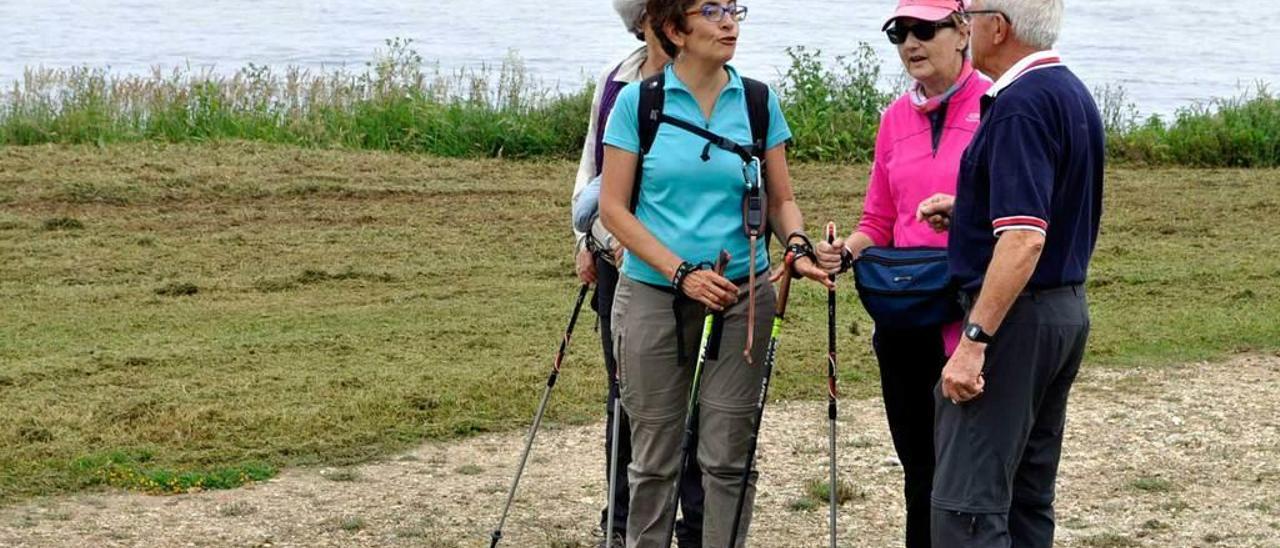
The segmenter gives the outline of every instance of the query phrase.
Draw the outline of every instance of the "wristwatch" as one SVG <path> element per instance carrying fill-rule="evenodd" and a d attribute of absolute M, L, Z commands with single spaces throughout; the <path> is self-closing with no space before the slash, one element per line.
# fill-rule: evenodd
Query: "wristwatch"
<path fill-rule="evenodd" d="M 974 323 L 968 323 L 964 328 L 963 333 L 966 338 L 972 341 L 984 344 L 990 344 L 993 340 L 993 336 L 985 331 L 981 325 Z"/>

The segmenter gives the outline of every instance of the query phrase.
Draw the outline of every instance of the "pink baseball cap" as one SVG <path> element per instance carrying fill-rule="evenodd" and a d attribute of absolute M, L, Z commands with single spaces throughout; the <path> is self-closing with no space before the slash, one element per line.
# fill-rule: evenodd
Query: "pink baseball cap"
<path fill-rule="evenodd" d="M 965 0 L 899 0 L 897 7 L 892 16 L 887 19 L 881 30 L 887 29 L 895 19 L 902 17 L 908 17 L 926 21 L 939 21 L 945 19 L 953 13 L 964 11 L 971 1 Z"/>

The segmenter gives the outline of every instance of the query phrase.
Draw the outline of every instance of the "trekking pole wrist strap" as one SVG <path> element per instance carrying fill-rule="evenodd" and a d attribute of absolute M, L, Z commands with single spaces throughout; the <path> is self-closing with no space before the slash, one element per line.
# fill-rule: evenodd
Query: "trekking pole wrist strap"
<path fill-rule="evenodd" d="M 685 294 L 683 288 L 683 283 L 687 280 L 688 276 L 697 271 L 702 270 L 711 269 L 712 265 L 708 262 L 704 262 L 697 264 L 692 263 L 688 261 L 683 261 L 677 269 L 671 280 L 672 288 L 679 294 Z"/>
<path fill-rule="evenodd" d="M 817 258 L 811 240 L 801 231 L 796 231 L 787 236 L 788 243 L 784 257 L 789 267 L 793 265 L 795 260 L 800 257 L 807 257 L 813 264 L 817 265 Z M 794 268 L 790 268 L 792 278 L 797 279 L 802 277 L 795 272 Z M 791 243 L 793 239 L 797 239 L 801 242 Z"/>
<path fill-rule="evenodd" d="M 847 246 L 842 248 L 841 253 L 841 261 L 840 272 L 842 273 L 851 270 L 856 259 L 854 256 L 852 251 Z"/>

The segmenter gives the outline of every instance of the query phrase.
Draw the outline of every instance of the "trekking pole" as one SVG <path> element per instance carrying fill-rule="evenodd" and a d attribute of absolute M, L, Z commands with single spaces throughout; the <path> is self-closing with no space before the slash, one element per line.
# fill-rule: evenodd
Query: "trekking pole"
<path fill-rule="evenodd" d="M 830 548 L 836 548 L 837 538 L 837 503 L 838 497 L 836 439 L 837 396 L 836 379 L 837 362 L 836 341 L 836 291 L 833 286 L 828 292 L 828 377 L 827 382 L 828 398 L 830 472 L 829 507 L 829 526 Z M 829 222 L 826 227 L 827 243 L 833 244 L 836 236 L 836 226 L 834 222 Z M 836 278 L 836 274 L 830 274 L 829 279 L 834 282 Z"/>
<path fill-rule="evenodd" d="M 713 312 L 709 310 L 705 317 L 700 343 L 700 348 L 693 376 L 687 408 L 685 427 L 681 445 L 681 456 L 675 479 L 675 486 L 671 500 L 667 506 L 673 510 L 666 538 L 666 547 L 670 547 L 675 530 L 680 497 L 680 486 L 682 482 L 684 469 L 688 466 L 690 457 L 693 453 L 699 408 L 699 396 L 701 376 L 704 365 L 709 356 L 713 359 L 718 355 L 718 342 L 714 332 L 720 328 L 722 313 Z M 729 254 L 722 250 L 715 266 L 715 273 L 722 276 L 729 260 Z"/>
<path fill-rule="evenodd" d="M 567 328 L 562 339 L 554 361 L 552 370 L 547 379 L 545 388 L 528 434 L 516 473 L 513 479 L 499 523 L 492 534 L 490 548 L 495 548 L 498 544 L 502 537 L 502 530 L 509 513 L 517 488 L 531 450 L 532 445 L 547 406 L 551 392 L 556 383 L 578 316 L 591 284 L 584 283 L 581 287 L 577 296 Z"/>
<path fill-rule="evenodd" d="M 609 472 L 608 499 L 607 510 L 606 547 L 613 548 L 616 494 L 618 465 L 618 453 L 620 429 L 622 418 L 620 387 L 615 368 L 614 386 L 618 386 L 618 394 L 614 401 L 613 412 L 613 422 L 611 426 L 611 434 Z"/>
<path fill-rule="evenodd" d="M 748 460 L 742 474 L 730 539 L 731 547 L 735 544 L 740 529 L 751 472 L 754 464 L 771 375 L 775 363 L 778 340 L 785 314 L 791 281 L 790 264 L 794 257 L 789 255 L 784 260 L 784 271 L 780 280 L 771 335 L 768 345 L 753 429 L 748 448 Z"/>

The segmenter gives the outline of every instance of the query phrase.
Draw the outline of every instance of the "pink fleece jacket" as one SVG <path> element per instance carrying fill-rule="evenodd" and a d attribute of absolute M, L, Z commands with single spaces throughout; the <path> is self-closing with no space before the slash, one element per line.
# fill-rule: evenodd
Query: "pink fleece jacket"
<path fill-rule="evenodd" d="M 907 94 L 892 103 L 883 114 L 877 137 L 874 162 L 865 199 L 863 214 L 858 229 L 879 246 L 909 247 L 916 246 L 947 247 L 947 233 L 935 233 L 926 223 L 916 221 L 915 214 L 920 202 L 937 193 L 955 194 L 961 156 L 979 126 L 980 99 L 992 83 L 976 72 L 950 99 L 940 140 L 935 152 L 930 122 L 926 114 L 918 111 Z M 948 356 L 953 352 L 959 340 L 961 327 L 958 323 L 944 327 L 944 342 Z"/>

